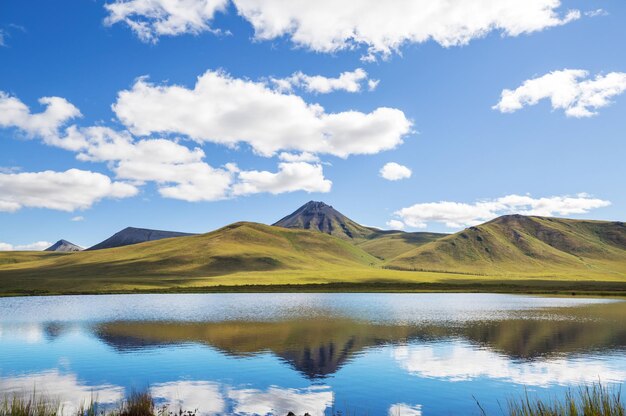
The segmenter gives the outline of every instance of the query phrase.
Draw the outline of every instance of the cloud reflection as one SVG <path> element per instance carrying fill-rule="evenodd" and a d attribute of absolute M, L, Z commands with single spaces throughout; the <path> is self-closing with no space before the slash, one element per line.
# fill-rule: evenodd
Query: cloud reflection
<path fill-rule="evenodd" d="M 464 381 L 479 378 L 501 379 L 510 382 L 541 387 L 547 387 L 551 385 L 567 385 L 600 381 L 607 382 L 626 382 L 626 358 L 615 357 L 610 363 L 585 358 L 584 356 L 567 358 L 563 357 L 538 359 L 530 361 L 524 360 L 512 360 L 503 355 L 486 349 L 482 349 L 461 340 L 454 341 L 397 347 L 393 349 L 392 355 L 404 370 L 421 377 L 441 378 L 451 381 Z"/>
<path fill-rule="evenodd" d="M 421 405 L 409 405 L 405 403 L 396 403 L 389 407 L 388 416 L 422 416 Z"/>
<path fill-rule="evenodd" d="M 265 415 L 272 414 L 281 415 L 286 414 L 291 411 L 297 414 L 303 414 L 308 412 L 312 416 L 323 416 L 326 408 L 331 406 L 333 402 L 333 394 L 328 387 L 317 386 L 306 389 L 287 389 L 273 386 L 264 391 L 253 389 L 230 390 L 228 393 L 229 398 L 234 401 L 234 406 L 233 413 L 242 414 Z"/>
<path fill-rule="evenodd" d="M 155 399 L 162 402 L 170 407 L 172 411 L 185 410 L 196 410 L 198 415 L 212 415 L 222 413 L 226 407 L 226 403 L 220 390 L 220 386 L 216 383 L 203 381 L 179 381 L 152 385 L 150 391 Z"/>
<path fill-rule="evenodd" d="M 67 415 L 75 414 L 81 404 L 89 405 L 92 398 L 105 405 L 119 402 L 123 397 L 125 391 L 122 387 L 109 384 L 95 385 L 87 385 L 80 382 L 75 374 L 70 373 L 64 374 L 55 369 L 43 372 L 9 377 L 0 377 L 0 392 L 11 394 L 22 394 L 32 392 L 48 397 L 59 400 L 61 413 Z"/>

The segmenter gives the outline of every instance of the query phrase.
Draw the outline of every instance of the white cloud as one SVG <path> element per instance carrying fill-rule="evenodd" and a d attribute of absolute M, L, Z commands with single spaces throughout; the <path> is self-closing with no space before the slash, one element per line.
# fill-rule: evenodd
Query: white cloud
<path fill-rule="evenodd" d="M 479 201 L 471 204 L 445 201 L 430 203 L 420 203 L 397 211 L 393 214 L 401 219 L 403 223 L 410 227 L 421 228 L 426 227 L 428 222 L 435 222 L 442 223 L 451 228 L 459 228 L 476 225 L 506 214 L 515 214 L 545 216 L 584 214 L 593 209 L 609 206 L 609 201 L 593 198 L 586 194 L 582 193 L 574 196 L 557 196 L 538 198 L 533 198 L 527 195 L 510 195 L 495 199 Z"/>
<path fill-rule="evenodd" d="M 407 167 L 394 162 L 389 162 L 382 167 L 379 172 L 381 177 L 388 180 L 393 181 L 410 178 L 412 174 L 412 170 Z"/>
<path fill-rule="evenodd" d="M 597 9 L 585 12 L 585 16 L 590 17 L 607 16 L 609 13 L 605 10 L 600 8 L 598 9 Z"/>
<path fill-rule="evenodd" d="M 512 113 L 526 106 L 536 105 L 541 99 L 549 99 L 554 110 L 559 109 L 564 110 L 566 116 L 579 118 L 597 115 L 597 109 L 611 105 L 611 98 L 622 93 L 626 90 L 626 73 L 612 72 L 606 75 L 598 75 L 593 79 L 588 78 L 588 71 L 577 69 L 566 69 L 558 71 L 554 71 L 540 77 L 524 81 L 522 85 L 514 90 L 504 89 L 501 94 L 500 102 L 492 108 L 504 113 Z"/>
<path fill-rule="evenodd" d="M 339 2 L 331 0 L 320 0 L 313 2 L 305 0 L 233 0 L 239 12 L 254 26 L 256 39 L 273 39 L 288 35 L 295 44 L 320 52 L 333 52 L 364 44 L 369 48 L 370 58 L 374 54 L 386 55 L 397 50 L 405 43 L 422 43 L 432 40 L 446 47 L 466 44 L 474 39 L 483 37 L 494 30 L 508 36 L 515 36 L 565 24 L 580 17 L 580 11 L 573 10 L 562 16 L 558 11 L 560 0 L 484 0 L 479 2 L 459 0 L 402 0 L 391 3 L 372 0 L 358 0 Z"/>
<path fill-rule="evenodd" d="M 374 91 L 377 87 L 380 81 L 380 80 L 369 79 L 368 82 L 368 90 L 370 91 Z"/>
<path fill-rule="evenodd" d="M 380 107 L 369 113 L 354 111 L 328 113 L 318 104 L 308 104 L 299 96 L 281 93 L 273 90 L 263 83 L 233 78 L 222 72 L 209 71 L 199 77 L 194 88 L 190 89 L 180 86 L 161 86 L 148 83 L 146 79 L 139 79 L 130 90 L 121 91 L 113 108 L 119 120 L 127 126 L 133 134 L 143 136 L 155 133 L 183 134 L 197 141 L 206 141 L 232 146 L 242 142 L 250 145 L 258 154 L 270 156 L 279 150 L 331 154 L 341 157 L 346 157 L 352 154 L 372 154 L 394 148 L 402 143 L 404 136 L 410 133 L 411 124 L 402 111 L 392 108 Z"/>
<path fill-rule="evenodd" d="M 339 2 L 331 0 L 320 0 L 313 2 L 305 0 L 232 0 L 238 13 L 253 25 L 256 39 L 269 40 L 287 36 L 297 45 L 319 52 L 333 52 L 363 45 L 368 48 L 367 59 L 372 60 L 379 54 L 386 56 L 407 43 L 421 43 L 433 40 L 445 47 L 464 45 L 477 38 L 481 38 L 494 31 L 506 36 L 516 36 L 562 25 L 579 18 L 581 14 L 577 9 L 562 13 L 559 0 L 484 0 L 480 1 L 446 0 L 401 0 L 391 3 L 372 0 L 356 0 Z M 104 22 L 109 25 L 124 21 L 143 41 L 155 41 L 161 35 L 195 34 L 213 30 L 210 25 L 216 12 L 225 11 L 228 0 L 119 0 L 105 6 L 109 14 Z"/>
<path fill-rule="evenodd" d="M 288 389 L 272 386 L 266 391 L 251 389 L 230 390 L 228 394 L 230 399 L 236 403 L 233 412 L 237 414 L 250 414 L 265 415 L 269 414 L 282 415 L 291 412 L 298 414 L 308 413 L 312 416 L 323 416 L 326 408 L 330 407 L 333 402 L 333 393 L 326 386 L 318 386 L 305 389 Z"/>
<path fill-rule="evenodd" d="M 75 216 L 71 218 L 71 221 L 74 222 L 81 222 L 85 220 L 86 219 L 82 216 Z"/>
<path fill-rule="evenodd" d="M 23 207 L 44 208 L 66 211 L 71 211 L 88 208 L 98 201 L 104 198 L 123 198 L 133 196 L 138 192 L 137 188 L 129 184 L 120 182 L 113 182 L 105 175 L 93 172 L 75 169 L 70 169 L 64 172 L 47 171 L 4 174 L 0 174 L 0 211 L 17 211 Z"/>
<path fill-rule="evenodd" d="M 0 251 L 40 251 L 44 250 L 52 245 L 52 243 L 45 241 L 38 241 L 30 244 L 18 245 L 13 245 L 8 243 L 0 242 Z"/>
<path fill-rule="evenodd" d="M 311 153 L 305 152 L 297 154 L 286 152 L 282 152 L 277 156 L 281 161 L 290 162 L 316 162 L 316 163 L 320 162 L 319 157 Z"/>
<path fill-rule="evenodd" d="M 275 194 L 302 190 L 308 192 L 329 192 L 333 183 L 324 177 L 322 166 L 318 164 L 311 164 L 304 162 L 296 162 L 288 163 L 284 162 L 279 164 L 279 171 L 275 173 L 264 171 L 243 171 L 239 173 L 239 182 L 233 186 L 234 195 L 245 195 L 264 192 Z"/>
<path fill-rule="evenodd" d="M 6 35 L 4 31 L 0 29 L 0 47 L 2 47 L 6 46 L 6 44 L 5 39 Z"/>
<path fill-rule="evenodd" d="M 394 230 L 402 230 L 405 228 L 405 224 L 401 221 L 392 219 L 387 222 L 387 226 Z"/>
<path fill-rule="evenodd" d="M 126 23 L 136 34 L 142 40 L 146 42 L 156 42 L 159 36 L 172 36 L 186 33 L 197 34 L 208 31 L 214 31 L 209 25 L 216 12 L 224 11 L 228 4 L 228 0 L 117 0 L 104 6 L 109 14 L 105 20 L 106 26 L 121 22 Z"/>
<path fill-rule="evenodd" d="M 378 84 L 379 80 L 368 80 L 367 72 L 361 68 L 355 69 L 357 70 L 344 72 L 335 78 L 331 78 L 319 75 L 307 75 L 301 72 L 297 72 L 289 77 L 280 79 L 272 78 L 271 81 L 280 92 L 290 92 L 295 88 L 302 88 L 308 92 L 324 94 L 339 90 L 354 93 L 362 91 L 362 84 L 367 81 L 369 90 L 373 90 Z"/>
<path fill-rule="evenodd" d="M 43 112 L 33 114 L 27 106 L 21 101 L 15 97 L 13 97 L 4 92 L 0 91 L 0 127 L 6 128 L 15 127 L 22 130 L 31 136 L 40 136 L 45 140 L 49 140 L 53 141 L 58 135 L 58 129 L 68 121 L 81 115 L 79 110 L 73 105 L 63 98 L 57 97 L 41 97 L 38 102 L 46 107 Z"/>

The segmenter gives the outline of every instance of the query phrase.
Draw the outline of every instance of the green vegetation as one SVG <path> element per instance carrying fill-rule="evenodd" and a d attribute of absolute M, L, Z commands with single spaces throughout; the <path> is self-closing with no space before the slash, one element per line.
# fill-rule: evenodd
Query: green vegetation
<path fill-rule="evenodd" d="M 521 398 L 509 400 L 507 414 L 510 416 L 624 416 L 626 413 L 626 408 L 621 399 L 621 392 L 618 388 L 612 389 L 598 383 L 591 386 L 580 386 L 576 392 L 568 390 L 562 399 L 554 398 L 550 400 L 544 400 L 537 398 L 531 398 L 528 393 Z M 482 414 L 487 415 L 483 410 Z"/>
<path fill-rule="evenodd" d="M 609 388 L 598 383 L 590 386 L 581 386 L 576 391 L 568 390 L 563 398 L 553 398 L 549 400 L 544 400 L 537 398 L 531 398 L 527 391 L 523 397 L 508 400 L 507 410 L 502 413 L 509 416 L 625 416 L 626 408 L 621 399 L 621 391 L 617 388 Z M 197 410 L 172 410 L 166 406 L 158 407 L 149 391 L 139 393 L 133 392 L 125 398 L 113 409 L 99 409 L 97 403 L 93 401 L 86 406 L 82 406 L 75 412 L 75 416 L 196 416 Z M 56 400 L 33 394 L 29 396 L 21 395 L 6 396 L 0 403 L 0 416 L 60 416 L 66 413 Z M 481 404 L 476 402 L 483 416 L 487 415 Z M 345 413 L 332 410 L 332 414 L 337 416 Z M 288 415 L 296 415 L 290 411 Z"/>
<path fill-rule="evenodd" d="M 0 252 L 0 295 L 92 293 L 269 291 L 480 291 L 526 293 L 626 294 L 626 226 L 622 223 L 568 220 L 534 217 L 507 216 L 442 238 L 438 234 L 371 231 L 370 235 L 350 240 L 311 230 L 291 229 L 244 222 L 236 223 L 207 234 L 167 239 L 102 250 L 71 253 Z"/>
<path fill-rule="evenodd" d="M 421 246 L 397 257 L 387 263 L 386 267 L 404 270 L 423 270 L 508 276 L 523 275 L 535 276 L 546 275 L 577 276 L 591 280 L 600 276 L 604 280 L 624 280 L 626 276 L 626 224 L 613 222 L 589 221 L 510 215 L 501 217 L 476 227 L 472 227 L 460 232 Z"/>
<path fill-rule="evenodd" d="M 395 231 L 386 231 L 379 230 L 363 239 L 356 239 L 355 244 L 360 248 L 379 259 L 386 260 L 392 259 L 400 255 L 408 252 L 420 246 L 431 242 L 446 236 L 446 234 L 422 232 L 414 233 L 410 233 Z"/>

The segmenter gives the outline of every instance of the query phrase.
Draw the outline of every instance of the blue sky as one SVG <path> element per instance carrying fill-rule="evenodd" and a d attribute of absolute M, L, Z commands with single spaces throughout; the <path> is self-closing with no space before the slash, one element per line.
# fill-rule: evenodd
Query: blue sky
<path fill-rule="evenodd" d="M 87 247 L 128 226 L 204 233 L 240 219 L 271 224 L 309 200 L 323 200 L 359 222 L 373 226 L 451 232 L 504 213 L 512 212 L 624 221 L 625 196 L 626 67 L 626 4 L 619 1 L 505 1 L 502 12 L 457 4 L 417 20 L 403 21 L 422 10 L 389 9 L 373 12 L 333 9 L 331 1 L 285 11 L 277 1 L 190 0 L 174 26 L 166 9 L 146 9 L 147 0 L 108 2 L 71 0 L 59 2 L 21 0 L 0 2 L 0 176 L 0 244 L 9 249 L 64 238 Z M 103 156 L 103 145 L 92 137 L 94 125 L 124 138 L 115 156 Z M 47 107 L 78 112 L 83 116 L 33 117 L 47 108 L 37 101 L 42 97 L 58 97 L 63 101 Z M 356 83 L 332 79 L 359 69 L 367 73 L 356 92 L 345 91 Z M 326 20 L 339 30 L 352 30 L 353 37 L 327 40 Z M 392 181 L 380 176 L 383 165 L 394 162 L 411 170 L 410 178 L 390 166 Z M 150 141 L 156 153 L 127 156 L 142 141 Z M 193 15 L 194 6 L 222 5 L 208 15 Z M 113 4 L 131 11 L 113 23 Z M 319 75 L 318 83 L 337 89 L 327 93 L 307 82 Z M 73 146 L 66 140 L 71 127 L 83 144 Z M 213 80 L 202 90 L 193 88 L 202 75 Z M 345 29 L 333 21 L 333 14 L 348 16 Z M 508 101 L 496 109 L 504 89 L 512 90 Z M 292 27 L 280 28 L 284 15 L 291 17 Z M 292 89 L 280 89 L 272 79 L 284 80 Z M 172 162 L 167 156 L 173 154 L 166 140 L 181 157 Z M 143 23 L 144 32 L 132 31 L 131 24 Z M 371 92 L 367 80 L 379 81 Z M 377 2 L 358 0 L 363 7 Z"/>

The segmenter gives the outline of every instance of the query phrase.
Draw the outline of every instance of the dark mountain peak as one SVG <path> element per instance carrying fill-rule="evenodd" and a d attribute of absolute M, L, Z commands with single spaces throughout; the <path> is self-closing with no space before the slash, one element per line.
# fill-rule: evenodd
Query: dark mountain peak
<path fill-rule="evenodd" d="M 319 201 L 309 201 L 291 214 L 290 214 L 272 225 L 287 228 L 314 230 L 345 239 L 363 238 L 375 232 L 374 230 L 363 226 L 350 219 L 326 203 Z"/>
<path fill-rule="evenodd" d="M 68 241 L 63 239 L 61 239 L 51 246 L 45 249 L 44 251 L 67 252 L 72 252 L 81 251 L 84 249 L 83 248 Z"/>
<path fill-rule="evenodd" d="M 332 209 L 332 206 L 328 205 L 325 203 L 321 201 L 309 201 L 300 208 L 300 209 L 309 210 L 320 210 L 328 208 Z"/>
<path fill-rule="evenodd" d="M 150 229 L 131 227 L 126 227 L 109 238 L 87 249 L 88 250 L 95 250 L 118 247 L 169 238 L 188 236 L 195 235 L 195 234 Z"/>

